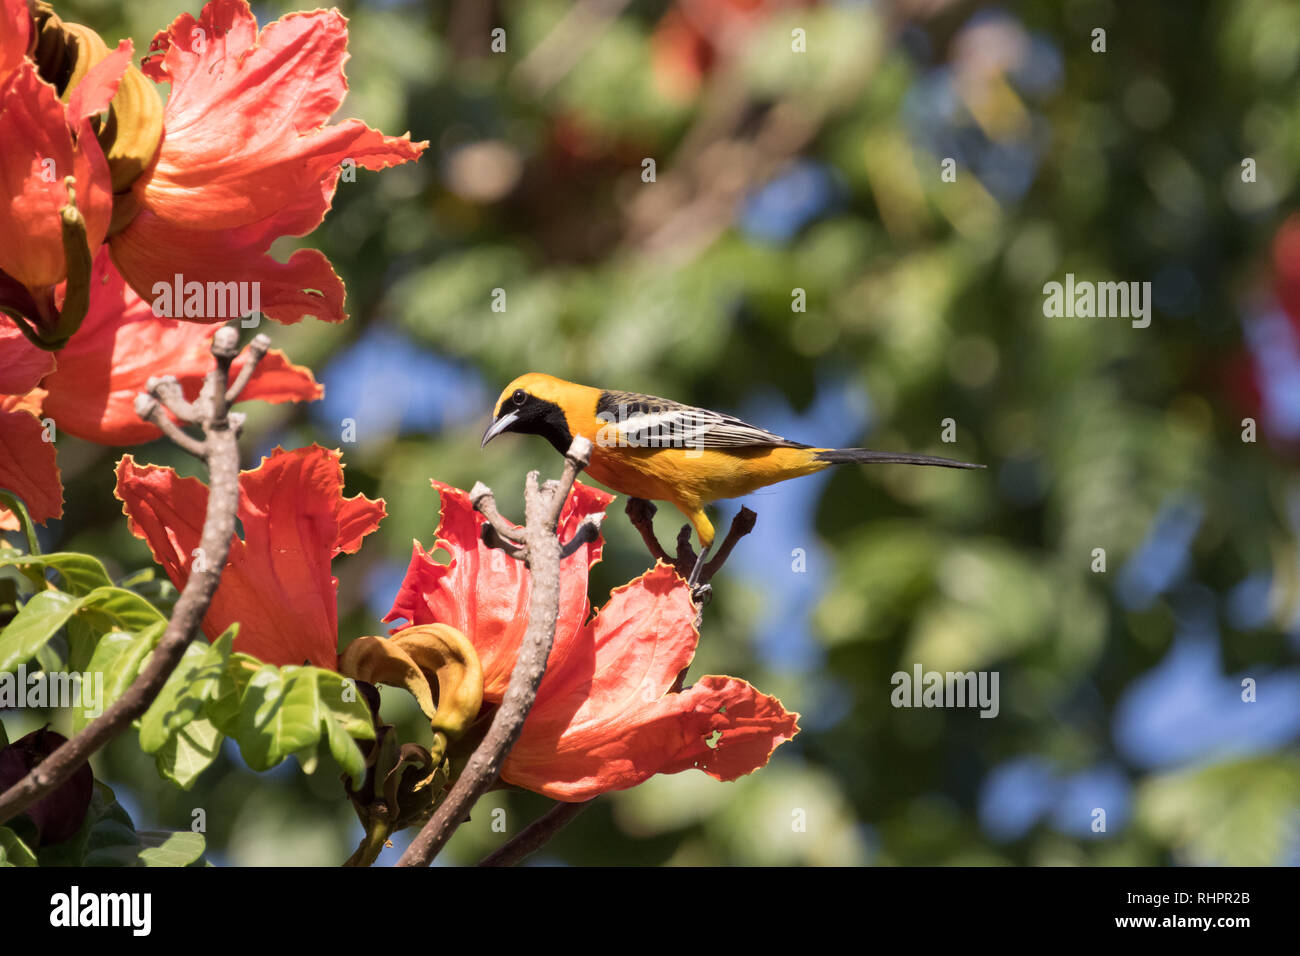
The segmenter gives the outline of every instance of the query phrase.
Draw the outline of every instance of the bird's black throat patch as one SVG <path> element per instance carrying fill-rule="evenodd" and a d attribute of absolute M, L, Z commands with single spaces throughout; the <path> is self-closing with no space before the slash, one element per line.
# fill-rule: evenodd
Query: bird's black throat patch
<path fill-rule="evenodd" d="M 563 411 L 558 404 L 528 394 L 522 406 L 508 403 L 503 407 L 502 412 L 516 411 L 520 417 L 507 431 L 525 434 L 534 434 L 543 437 L 562 455 L 566 453 L 574 439 Z"/>

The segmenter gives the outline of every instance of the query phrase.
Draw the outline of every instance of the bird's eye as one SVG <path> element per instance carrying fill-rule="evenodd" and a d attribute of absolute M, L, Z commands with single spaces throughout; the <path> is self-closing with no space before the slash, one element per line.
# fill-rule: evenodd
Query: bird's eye
<path fill-rule="evenodd" d="M 527 399 L 527 393 L 522 389 L 516 389 L 512 396 L 513 403 L 518 406 L 522 406 Z"/>

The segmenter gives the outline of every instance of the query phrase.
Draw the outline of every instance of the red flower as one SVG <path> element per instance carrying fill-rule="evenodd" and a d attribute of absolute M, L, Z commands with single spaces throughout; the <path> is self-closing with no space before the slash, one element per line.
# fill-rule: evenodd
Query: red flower
<path fill-rule="evenodd" d="M 234 649 L 275 665 L 308 663 L 337 670 L 337 580 L 330 573 L 331 560 L 340 553 L 354 553 L 385 515 L 384 503 L 360 495 L 344 499 L 340 453 L 313 446 L 289 452 L 278 449 L 257 468 L 241 472 L 239 515 L 244 537 L 235 536 L 218 590 L 201 626 L 210 641 L 216 638 L 234 621 L 241 625 Z M 171 468 L 137 466 L 129 454 L 118 463 L 116 495 L 122 501 L 132 532 L 145 541 L 176 587 L 184 586 L 198 547 L 209 490 L 196 478 L 181 478 Z"/>
<path fill-rule="evenodd" d="M 46 440 L 45 430 L 40 419 L 41 403 L 46 393 L 36 386 L 55 363 L 52 355 L 31 345 L 16 327 L 0 319 L 0 488 L 5 488 L 22 497 L 34 521 L 41 522 L 62 516 L 62 488 L 53 443 Z M 19 528 L 18 517 L 0 505 L 0 530 L 13 530 Z"/>
<path fill-rule="evenodd" d="M 138 417 L 132 404 L 152 376 L 170 374 L 176 376 L 189 400 L 196 398 L 205 375 L 214 366 L 209 343 L 222 323 L 195 323 L 155 317 L 149 305 L 129 288 L 113 266 L 107 250 L 101 250 L 95 261 L 90 309 L 77 334 L 57 354 L 44 351 L 30 344 L 14 325 L 0 319 L 0 485 L 22 496 L 35 523 L 62 515 L 62 490 L 53 441 L 42 420 L 49 417 L 58 428 L 85 440 L 108 445 L 139 443 L 158 439 L 160 430 Z M 324 393 L 309 369 L 290 363 L 282 351 L 271 348 L 263 358 L 240 398 L 275 402 L 316 400 Z M 0 529 L 18 529 L 17 517 L 0 507 Z M 231 370 L 237 375 L 244 359 L 242 355 Z"/>
<path fill-rule="evenodd" d="M 0 270 L 30 292 L 33 304 L 12 301 L 14 293 L 8 288 L 0 289 L 0 305 L 35 307 L 39 321 L 51 321 L 47 297 L 67 273 L 60 212 L 71 201 L 65 178 L 72 177 L 76 205 L 86 222 L 86 237 L 92 254 L 104 239 L 112 213 L 112 195 L 108 166 L 89 119 L 108 104 L 103 94 L 113 88 L 126 64 L 118 56 L 110 56 L 91 72 L 87 94 L 63 106 L 56 88 L 39 77 L 35 64 L 24 60 L 0 87 L 0 194 L 5 200 L 0 205 Z M 105 76 L 116 68 L 118 77 Z"/>
<path fill-rule="evenodd" d="M 134 444 L 158 439 L 160 430 L 138 418 L 132 403 L 151 377 L 172 374 L 181 382 L 188 400 L 196 399 L 206 373 L 214 367 L 209 342 L 223 323 L 198 323 L 155 317 L 150 305 L 126 285 L 104 250 L 96 259 L 90 309 L 78 332 L 57 355 L 55 371 L 41 383 L 49 392 L 43 407 L 60 428 L 80 438 L 106 445 Z M 308 368 L 291 364 L 281 350 L 269 349 L 240 398 L 273 402 L 312 401 L 324 394 Z M 236 375 L 244 360 L 242 354 L 231 371 Z"/>
<path fill-rule="evenodd" d="M 132 193 L 143 209 L 111 243 L 114 261 L 139 294 L 149 296 L 157 282 L 171 283 L 178 272 L 189 282 L 241 280 L 260 283 L 261 310 L 277 321 L 293 323 L 307 313 L 328 321 L 342 321 L 344 288 L 325 256 L 317 250 L 298 250 L 283 264 L 266 254 L 272 242 L 280 236 L 305 235 L 319 225 L 330 205 L 345 160 L 372 170 L 416 160 L 427 144 L 386 136 L 355 119 L 326 125 L 345 97 L 346 19 L 336 10 L 289 14 L 260 31 L 245 0 L 210 0 L 197 20 L 187 12 L 155 37 L 141 68 L 152 80 L 172 86 L 165 107 L 163 140 L 153 167 L 135 182 Z"/>
<path fill-rule="evenodd" d="M 601 542 L 586 546 L 562 565 L 562 600 L 552 655 L 534 707 L 501 772 L 505 781 L 560 800 L 581 801 L 607 791 L 629 788 L 656 774 L 698 768 L 721 780 L 732 780 L 765 765 L 775 747 L 798 732 L 797 716 L 741 679 L 707 676 L 682 691 L 671 690 L 678 676 L 691 663 L 696 647 L 695 610 L 682 578 L 662 564 L 611 594 L 608 604 L 589 620 L 585 592 L 588 567 L 600 558 Z M 466 492 L 435 482 L 442 499 L 436 546 L 452 554 L 449 566 L 436 565 L 418 545 L 389 620 L 405 617 L 415 624 L 443 622 L 461 630 L 474 642 L 484 672 L 484 702 L 500 703 L 526 626 L 528 577 L 520 563 L 483 544 L 479 536 L 484 519 L 472 509 Z M 585 516 L 601 509 L 612 499 L 603 493 L 577 483 L 561 517 L 562 535 L 570 535 Z"/>
<path fill-rule="evenodd" d="M 473 641 L 484 670 L 484 695 L 499 701 L 506 688 L 527 623 L 529 603 L 528 573 L 521 563 L 500 550 L 479 546 L 479 529 L 484 519 L 471 506 L 466 492 L 435 480 L 430 483 L 441 493 L 441 517 L 434 548 L 449 551 L 455 558 L 449 565 L 439 563 L 416 542 L 406 575 L 385 622 L 405 619 L 411 624 L 445 623 L 459 630 Z M 601 559 L 603 539 L 588 543 L 561 563 L 560 622 L 581 622 L 590 610 L 587 597 L 588 569 Z M 558 532 L 567 541 L 586 517 L 603 511 L 614 496 L 577 482 L 561 513 Z M 557 641 L 549 662 L 553 668 L 571 648 Z"/>
<path fill-rule="evenodd" d="M 62 516 L 62 489 L 60 473 L 56 463 L 54 444 L 50 440 L 41 419 L 41 401 L 45 394 L 40 388 L 20 395 L 0 395 L 0 488 L 5 488 L 22 498 L 32 520 L 37 523 Z M 18 516 L 0 505 L 0 530 L 15 530 L 19 528 Z"/>
<path fill-rule="evenodd" d="M 32 24 L 28 13 L 27 0 L 0 0 L 0 21 L 7 25 L 0 33 L 0 88 L 9 76 L 25 59 L 29 43 Z"/>

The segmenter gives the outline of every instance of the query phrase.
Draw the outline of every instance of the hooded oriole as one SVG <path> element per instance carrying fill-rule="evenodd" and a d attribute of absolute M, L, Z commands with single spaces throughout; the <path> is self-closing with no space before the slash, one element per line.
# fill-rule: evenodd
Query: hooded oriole
<path fill-rule="evenodd" d="M 504 432 L 542 435 L 563 455 L 577 434 L 588 438 L 594 446 L 587 472 L 598 481 L 625 495 L 673 503 L 693 525 L 702 549 L 690 582 L 693 586 L 716 534 L 703 506 L 717 500 L 741 496 L 766 485 L 817 472 L 839 463 L 896 463 L 978 469 L 985 466 L 937 457 L 866 450 L 820 448 L 792 441 L 727 415 L 648 395 L 584 386 L 539 373 L 528 373 L 514 380 L 502 392 L 482 441 L 483 446 Z"/>

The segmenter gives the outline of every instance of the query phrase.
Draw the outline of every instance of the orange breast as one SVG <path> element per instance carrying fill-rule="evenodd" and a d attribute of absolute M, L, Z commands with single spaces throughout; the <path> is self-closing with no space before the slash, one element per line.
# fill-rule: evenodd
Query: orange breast
<path fill-rule="evenodd" d="M 721 499 L 741 496 L 766 485 L 822 470 L 828 463 L 815 460 L 814 450 L 782 447 L 726 450 L 699 450 L 672 448 L 604 448 L 596 445 L 588 472 L 598 481 L 623 494 L 655 500 L 667 501 L 693 508 Z"/>

